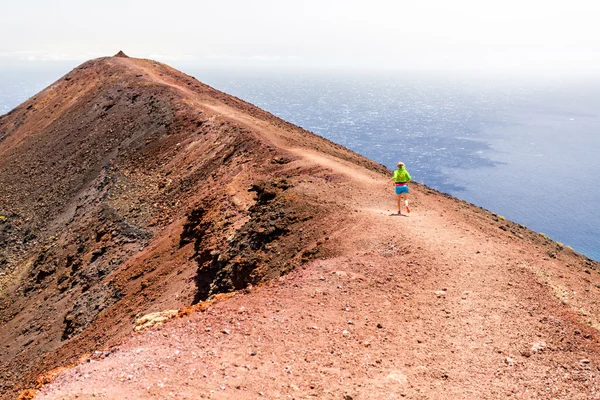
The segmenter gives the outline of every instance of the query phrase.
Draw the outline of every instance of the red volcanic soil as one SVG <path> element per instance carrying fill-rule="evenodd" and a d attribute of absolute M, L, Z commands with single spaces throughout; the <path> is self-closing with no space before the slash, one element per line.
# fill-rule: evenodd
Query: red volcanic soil
<path fill-rule="evenodd" d="M 598 327 L 600 284 L 598 264 L 538 234 L 494 214 L 418 184 L 411 184 L 411 217 L 395 215 L 395 199 L 386 168 L 154 61 L 117 57 L 89 61 L 0 120 L 0 220 L 1 322 L 0 384 L 4 398 L 13 398 L 25 388 L 37 389 L 37 399 L 269 398 L 394 399 L 600 398 Z M 146 313 L 180 308 L 179 318 L 134 334 L 134 321 Z M 51 375 L 43 374 L 62 366 L 74 366 Z"/>

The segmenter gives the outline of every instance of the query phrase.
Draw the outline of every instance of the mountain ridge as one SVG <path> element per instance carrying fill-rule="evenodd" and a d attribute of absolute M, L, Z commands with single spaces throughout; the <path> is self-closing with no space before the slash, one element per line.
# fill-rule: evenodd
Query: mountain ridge
<path fill-rule="evenodd" d="M 243 102 L 221 93 L 167 66 L 148 60 L 107 57 L 86 62 L 0 119 L 2 200 L 3 227 L 8 249 L 2 256 L 4 264 L 2 317 L 5 323 L 7 342 L 14 342 L 8 353 L 21 350 L 20 342 L 30 351 L 38 341 L 27 344 L 33 336 L 52 348 L 73 337 L 121 300 L 127 290 L 116 284 L 112 274 L 149 244 L 158 231 L 176 220 L 180 230 L 187 214 L 216 207 L 218 194 L 229 197 L 219 188 L 198 198 L 193 195 L 195 185 L 212 186 L 217 175 L 227 174 L 226 182 L 243 172 L 248 163 L 265 164 L 267 169 L 282 168 L 294 158 L 293 154 L 282 154 L 245 126 L 215 113 L 211 107 L 240 107 L 263 119 L 263 124 L 273 123 L 296 132 L 289 139 L 309 134 Z M 35 335 L 17 333 L 15 317 L 28 307 L 28 296 L 37 291 L 54 293 L 56 303 L 67 302 L 68 314 L 49 306 L 55 322 L 33 323 Z M 241 213 L 233 206 L 232 225 L 243 224 Z M 7 277 L 29 275 L 10 289 Z M 254 182 L 258 188 L 283 191 L 270 183 Z M 317 142 L 335 152 L 342 148 L 321 139 Z M 183 301 L 164 300 L 166 304 L 185 305 Z M 184 101 L 207 101 L 198 107 Z M 186 293 L 189 303 L 198 296 L 194 293 Z M 134 293 L 153 288 L 144 282 L 145 289 L 132 289 Z M 59 336 L 50 325 L 63 327 Z M 196 274 L 196 261 L 187 266 Z M 41 318 L 33 313 L 26 320 Z M 23 304 L 14 302 L 14 297 L 23 299 Z M 251 202 L 250 195 L 239 203 Z M 250 183 L 241 183 L 245 192 Z M 132 271 L 134 277 L 145 273 Z M 383 168 L 371 162 L 371 168 Z"/>
<path fill-rule="evenodd" d="M 440 333 L 447 329 L 444 308 L 462 324 L 482 324 L 471 335 L 487 335 L 501 347 L 501 358 L 516 358 L 523 343 L 504 339 L 510 327 L 524 343 L 540 333 L 554 350 L 541 354 L 527 372 L 510 372 L 500 380 L 505 385 L 526 381 L 532 375 L 584 357 L 598 366 L 598 344 L 597 323 L 598 264 L 531 231 L 491 213 L 415 183 L 411 185 L 411 218 L 393 216 L 394 195 L 385 183 L 389 171 L 381 165 L 282 120 L 239 99 L 227 95 L 165 65 L 153 61 L 121 57 L 107 57 L 86 62 L 0 119 L 0 216 L 0 240 L 4 245 L 0 257 L 3 276 L 0 282 L 0 332 L 6 352 L 0 356 L 1 392 L 5 398 L 34 385 L 39 374 L 77 361 L 82 355 L 144 339 L 130 338 L 135 319 L 148 312 L 184 308 L 220 293 L 238 292 L 242 295 L 210 307 L 226 321 L 247 301 L 269 310 L 266 300 L 281 285 L 298 303 L 310 308 L 313 298 L 296 289 L 304 286 L 329 293 L 337 301 L 359 299 L 383 286 L 379 301 L 387 312 L 403 315 L 409 323 L 405 331 L 388 313 L 381 316 L 400 338 L 413 333 L 419 318 L 393 305 L 405 302 L 422 311 Z M 490 375 L 499 362 L 492 357 L 471 359 L 463 352 L 469 342 L 457 338 L 458 355 L 433 342 L 421 352 L 382 343 L 378 350 L 395 353 L 401 365 L 407 356 L 423 357 L 430 351 L 457 363 L 449 369 L 458 387 L 476 388 L 460 370 L 470 361 Z M 354 288 L 352 292 L 338 296 L 335 287 L 320 287 L 321 269 L 340 277 L 362 275 L 358 282 L 337 282 Z M 543 310 L 569 328 L 558 335 L 527 314 L 527 307 Z M 411 367 L 395 365 L 391 370 L 427 386 L 434 395 L 434 383 Z M 311 350 L 311 338 L 302 330 L 296 331 L 299 349 Z M 294 302 L 286 304 L 294 321 L 308 316 Z M 387 386 L 418 396 L 402 379 Z M 344 317 L 332 309 L 323 315 L 323 325 Z M 343 343 L 331 338 L 330 332 L 317 330 L 318 340 L 333 340 L 338 348 Z M 561 380 L 585 394 L 586 386 L 566 377 Z M 474 300 L 466 306 L 458 287 L 470 293 Z M 425 274 L 423 282 L 414 281 L 415 265 Z M 592 383 L 598 378 L 583 367 L 580 372 Z M 542 394 L 547 381 L 531 384 Z M 362 312 L 371 315 L 381 312 L 364 305 Z M 216 348 L 223 343 L 207 335 L 206 339 Z M 439 299 L 456 297 L 445 307 Z M 381 280 L 388 272 L 401 278 Z M 213 317 L 201 315 L 189 317 L 195 321 Z M 258 322 L 256 317 L 245 322 L 249 328 Z M 272 280 L 290 273 L 290 286 L 284 278 Z M 415 286 L 406 297 L 408 281 Z"/>

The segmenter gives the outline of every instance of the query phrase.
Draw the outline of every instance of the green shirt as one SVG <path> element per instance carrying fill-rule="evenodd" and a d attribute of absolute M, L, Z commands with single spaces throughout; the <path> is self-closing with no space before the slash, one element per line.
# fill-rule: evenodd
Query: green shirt
<path fill-rule="evenodd" d="M 402 167 L 394 171 L 393 180 L 397 183 L 403 183 L 408 182 L 412 180 L 410 175 L 406 169 L 405 167 Z"/>

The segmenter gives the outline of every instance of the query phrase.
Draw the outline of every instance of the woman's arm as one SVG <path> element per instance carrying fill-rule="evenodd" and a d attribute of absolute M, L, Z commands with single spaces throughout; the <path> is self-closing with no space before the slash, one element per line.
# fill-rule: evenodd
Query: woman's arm
<path fill-rule="evenodd" d="M 394 172 L 392 176 L 386 183 L 391 182 L 389 181 L 394 181 L 394 179 L 396 176 L 396 172 Z"/>

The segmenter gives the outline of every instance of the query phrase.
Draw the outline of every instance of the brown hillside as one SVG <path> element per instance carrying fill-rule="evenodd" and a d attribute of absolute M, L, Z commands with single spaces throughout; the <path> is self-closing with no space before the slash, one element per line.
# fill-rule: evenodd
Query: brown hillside
<path fill-rule="evenodd" d="M 307 176 L 326 178 L 330 173 L 321 167 L 297 167 L 293 162 L 299 155 L 283 149 L 281 145 L 319 149 L 382 171 L 379 166 L 239 100 L 215 90 L 171 68 L 152 61 L 115 57 L 94 60 L 86 63 L 0 119 L 0 216 L 2 279 L 1 283 L 0 332 L 6 350 L 1 353 L 0 384 L 5 392 L 21 381 L 31 382 L 40 371 L 66 362 L 101 345 L 113 343 L 124 333 L 128 333 L 136 316 L 148 310 L 183 307 L 218 292 L 235 290 L 285 272 L 316 254 L 316 241 L 326 236 L 325 231 L 312 232 L 316 226 L 336 217 L 324 214 L 318 225 L 314 222 L 327 207 L 293 189 Z M 277 127 L 276 134 L 262 135 L 263 127 Z"/>
<path fill-rule="evenodd" d="M 208 397 L 215 390 L 218 398 L 297 397 L 377 399 L 403 395 L 410 398 L 593 398 L 599 393 L 598 304 L 600 281 L 596 263 L 503 218 L 416 184 L 411 186 L 412 217 L 393 217 L 394 199 L 385 168 L 160 63 L 118 56 L 89 61 L 0 119 L 0 298 L 0 391 L 8 399 L 23 389 L 35 387 L 38 374 L 73 363 L 84 354 L 96 354 L 43 390 L 40 398 L 165 398 L 175 392 L 178 398 Z M 135 319 L 150 312 L 183 308 L 219 293 L 245 290 L 234 298 L 211 305 L 209 310 L 130 338 Z M 248 288 L 288 273 L 270 285 Z M 180 361 L 171 358 L 174 346 L 183 354 Z"/>

